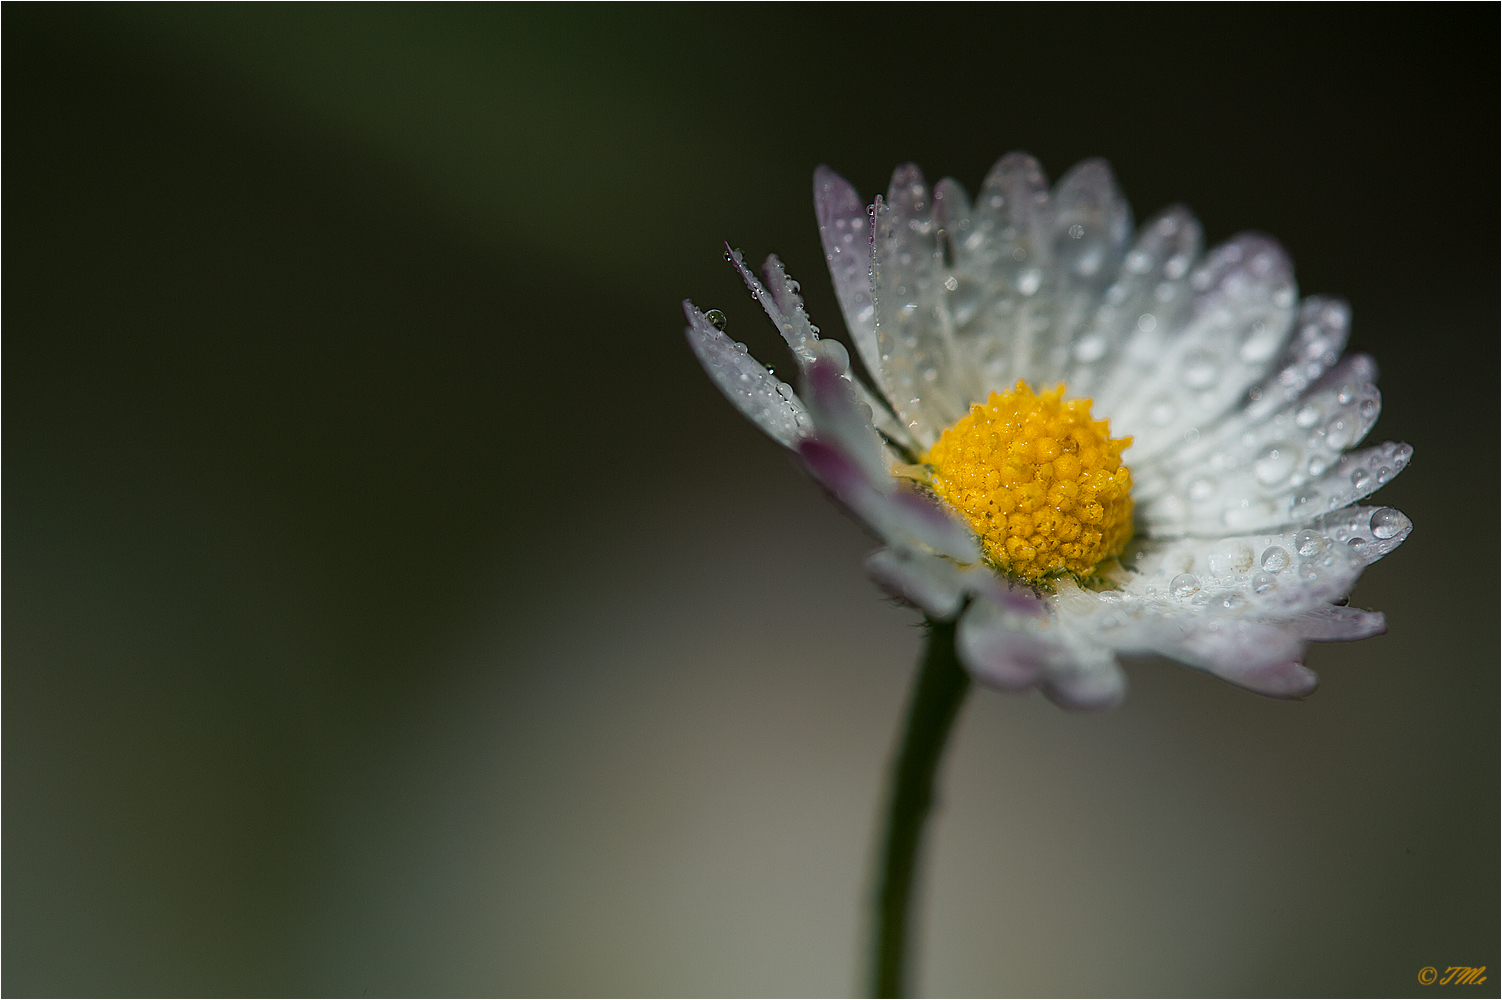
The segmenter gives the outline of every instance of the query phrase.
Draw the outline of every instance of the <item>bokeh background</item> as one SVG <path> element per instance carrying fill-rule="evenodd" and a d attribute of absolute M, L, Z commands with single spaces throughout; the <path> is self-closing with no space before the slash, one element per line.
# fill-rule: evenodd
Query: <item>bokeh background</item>
<path fill-rule="evenodd" d="M 975 188 L 996 156 L 1025 147 L 1055 175 L 1088 154 L 1110 158 L 1140 219 L 1174 200 L 1193 206 L 1213 241 L 1256 227 L 1289 246 L 1304 290 L 1345 294 L 1355 306 L 1354 347 L 1378 355 L 1386 406 L 1373 437 L 1414 443 L 1414 466 L 1377 497 L 1414 518 L 1414 536 L 1364 578 L 1352 602 L 1387 612 L 1388 636 L 1310 652 L 1323 687 L 1304 703 L 1269 702 L 1162 660 L 1133 664 L 1128 703 L 1107 716 L 1068 716 L 1036 697 L 972 696 L 945 768 L 943 807 L 929 847 L 918 986 L 933 994 L 1384 995 L 1418 992 L 1421 966 L 1499 965 L 1496 455 L 1498 109 L 1496 7 L 463 7 L 7 6 L 4 15 L 4 992 L 20 994 L 848 994 L 862 989 L 866 908 L 882 782 L 920 640 L 916 614 L 882 601 L 859 569 L 871 541 L 715 393 L 682 342 L 681 298 L 726 310 L 732 334 L 779 360 L 775 336 L 722 260 L 720 242 L 783 255 L 827 333 L 843 334 L 811 217 L 810 171 L 827 161 L 872 195 L 904 159 Z"/>

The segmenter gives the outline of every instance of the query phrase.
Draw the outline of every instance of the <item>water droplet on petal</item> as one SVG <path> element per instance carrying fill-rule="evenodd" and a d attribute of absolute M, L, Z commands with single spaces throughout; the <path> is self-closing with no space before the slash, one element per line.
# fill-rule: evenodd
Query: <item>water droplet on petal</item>
<path fill-rule="evenodd" d="M 1188 484 L 1188 495 L 1193 502 L 1204 502 L 1214 497 L 1219 489 L 1219 484 L 1213 477 L 1199 477 Z"/>
<path fill-rule="evenodd" d="M 1274 545 L 1264 550 L 1259 560 L 1263 570 L 1275 574 L 1290 566 L 1291 556 L 1283 547 Z"/>
<path fill-rule="evenodd" d="M 1371 515 L 1370 524 L 1372 534 L 1379 539 L 1389 539 L 1411 528 L 1411 522 L 1405 515 L 1393 508 L 1384 507 L 1377 510 Z"/>
<path fill-rule="evenodd" d="M 1307 558 L 1316 555 L 1324 549 L 1326 542 L 1322 535 L 1310 530 L 1306 529 L 1297 533 L 1294 540 L 1296 549 L 1299 555 Z"/>
<path fill-rule="evenodd" d="M 1295 415 L 1295 423 L 1301 428 L 1307 429 L 1316 425 L 1321 417 L 1320 411 L 1314 404 L 1310 403 L 1303 406 Z"/>
<path fill-rule="evenodd" d="M 1181 573 L 1173 578 L 1170 583 L 1170 592 L 1174 597 L 1183 598 L 1190 596 L 1199 590 L 1199 580 L 1194 576 L 1187 573 Z"/>
<path fill-rule="evenodd" d="M 1372 480 L 1372 475 L 1367 469 L 1359 468 L 1352 472 L 1350 479 L 1354 487 L 1358 489 L 1363 489 Z"/>
<path fill-rule="evenodd" d="M 1271 487 L 1285 482 L 1294 471 L 1302 455 L 1298 448 L 1288 443 L 1276 443 L 1265 449 L 1255 462 L 1254 469 L 1258 482 L 1265 487 Z"/>
<path fill-rule="evenodd" d="M 1215 384 L 1219 377 L 1218 358 L 1206 351 L 1196 350 L 1188 353 L 1183 360 L 1180 375 L 1186 385 L 1194 389 L 1205 389 Z"/>
<path fill-rule="evenodd" d="M 1251 582 L 1253 591 L 1259 594 L 1265 593 L 1276 587 L 1276 580 L 1270 573 L 1264 572 L 1259 572 L 1253 575 Z"/>
<path fill-rule="evenodd" d="M 705 314 L 705 318 L 717 329 L 722 331 L 726 329 L 727 319 L 724 313 L 717 309 L 710 309 Z"/>

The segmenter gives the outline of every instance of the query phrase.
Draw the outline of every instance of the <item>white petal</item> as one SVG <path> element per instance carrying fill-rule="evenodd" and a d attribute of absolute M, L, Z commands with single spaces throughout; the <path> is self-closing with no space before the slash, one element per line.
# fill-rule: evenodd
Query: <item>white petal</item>
<path fill-rule="evenodd" d="M 1173 457 L 1173 463 L 1142 466 L 1133 491 L 1139 522 L 1157 535 L 1184 532 L 1211 534 L 1228 530 L 1241 531 L 1298 523 L 1331 510 L 1331 484 L 1319 485 L 1318 481 L 1337 465 L 1344 450 L 1364 438 L 1380 413 L 1380 395 L 1373 383 L 1356 380 L 1373 368 L 1368 359 L 1358 355 L 1341 360 L 1311 391 L 1231 441 L 1223 441 L 1215 451 L 1192 460 L 1189 455 Z M 1387 464 L 1389 478 L 1398 464 L 1405 464 L 1411 451 L 1405 446 L 1396 445 L 1380 455 L 1373 475 Z M 1357 500 L 1358 493 L 1342 488 L 1340 495 Z M 1133 466 L 1135 480 L 1140 467 Z"/>
<path fill-rule="evenodd" d="M 809 321 L 800 296 L 775 256 L 769 256 L 764 267 L 771 289 L 763 285 L 744 263 L 743 255 L 726 244 L 726 251 L 728 257 L 746 284 L 793 352 L 801 368 L 811 364 L 819 355 L 817 331 Z"/>
<path fill-rule="evenodd" d="M 1244 233 L 1213 251 L 1191 275 L 1190 284 L 1197 294 L 1182 328 L 1174 332 L 1154 359 L 1133 358 L 1134 363 L 1120 369 L 1096 399 L 1101 412 L 1109 415 L 1116 432 L 1134 436 L 1130 461 L 1140 463 L 1194 435 L 1234 408 L 1251 386 L 1259 381 L 1280 356 L 1290 333 L 1296 302 L 1291 263 L 1280 246 L 1266 237 Z"/>
<path fill-rule="evenodd" d="M 953 563 L 943 558 L 905 548 L 889 547 L 875 551 L 867 559 L 865 565 L 868 573 L 877 584 L 890 594 L 919 607 L 933 620 L 947 620 L 959 610 L 965 592 L 965 574 Z"/>
<path fill-rule="evenodd" d="M 1179 326 L 1191 300 L 1189 277 L 1201 253 L 1202 229 L 1187 209 L 1177 205 L 1162 212 L 1139 231 L 1136 242 L 1118 270 L 1115 281 L 1106 289 L 1091 323 L 1072 341 L 1065 381 L 1072 398 L 1091 397 L 1098 385 L 1121 365 L 1132 364 L 1146 369 L 1159 357 L 1171 331 Z"/>
<path fill-rule="evenodd" d="M 709 322 L 703 313 L 685 299 L 683 306 L 689 325 L 686 336 L 696 356 L 715 384 L 739 411 L 771 437 L 786 446 L 793 447 L 812 430 L 812 421 L 792 387 L 777 379 L 748 354 L 744 345 L 735 342 Z"/>
<path fill-rule="evenodd" d="M 973 209 L 973 227 L 956 252 L 957 272 L 961 269 L 983 290 L 982 318 L 986 331 L 972 349 L 972 356 L 983 377 L 982 393 L 1010 389 L 1018 378 L 1027 378 L 1037 329 L 1048 322 L 1050 306 L 1047 294 L 1040 295 L 1047 283 L 1052 266 L 1049 230 L 1052 214 L 1046 175 L 1037 161 L 1026 153 L 1011 153 L 999 159 L 985 178 Z"/>
<path fill-rule="evenodd" d="M 1044 694 L 1056 704 L 1066 709 L 1097 711 L 1115 707 L 1124 700 L 1127 686 L 1125 675 L 1111 653 L 1105 649 L 1091 650 L 1088 656 L 1079 652 L 1068 662 L 1050 665 L 1043 687 Z"/>
<path fill-rule="evenodd" d="M 847 328 L 867 370 L 873 378 L 880 378 L 880 353 L 877 347 L 875 314 L 870 282 L 872 221 L 865 205 L 854 187 L 828 167 L 820 165 L 814 174 L 814 196 L 821 241 Z"/>
<path fill-rule="evenodd" d="M 1109 166 L 1103 159 L 1084 160 L 1065 173 L 1053 190 L 1049 235 L 1051 254 L 1051 285 L 1046 292 L 1052 298 L 1049 322 L 1035 335 L 1030 362 L 1020 374 L 1039 388 L 1050 388 L 1064 378 L 1068 369 L 1071 346 L 1076 336 L 1091 322 L 1108 285 L 1116 277 L 1132 233 L 1132 211 L 1117 186 Z"/>
<path fill-rule="evenodd" d="M 964 414 L 973 395 L 973 373 L 966 364 L 957 364 L 951 332 L 942 304 L 944 289 L 943 264 L 927 186 L 916 166 L 899 167 L 892 177 L 889 200 L 876 199 L 872 279 L 882 386 L 899 420 L 922 446 L 930 446 L 942 430 Z"/>

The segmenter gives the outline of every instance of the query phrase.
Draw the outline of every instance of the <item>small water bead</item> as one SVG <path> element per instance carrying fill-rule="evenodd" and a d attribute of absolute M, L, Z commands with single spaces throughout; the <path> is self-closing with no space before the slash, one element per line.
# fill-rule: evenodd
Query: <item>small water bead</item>
<path fill-rule="evenodd" d="M 746 344 L 742 342 L 736 342 L 733 347 L 737 353 L 746 354 L 749 350 Z"/>
<path fill-rule="evenodd" d="M 1180 573 L 1170 581 L 1170 592 L 1174 597 L 1183 599 L 1197 592 L 1201 588 L 1198 579 L 1190 573 Z"/>
<path fill-rule="evenodd" d="M 1357 536 L 1351 538 L 1347 543 L 1350 549 L 1359 552 L 1363 551 L 1368 542 L 1364 537 Z"/>
<path fill-rule="evenodd" d="M 1251 579 L 1251 585 L 1254 592 L 1260 594 L 1266 593 L 1276 587 L 1277 583 L 1273 575 L 1267 572 L 1258 572 L 1253 575 Z"/>
<path fill-rule="evenodd" d="M 1219 492 L 1219 484 L 1213 477 L 1199 477 L 1188 484 L 1188 495 L 1193 502 L 1204 502 L 1214 497 Z"/>
<path fill-rule="evenodd" d="M 1255 474 L 1259 483 L 1265 487 L 1275 486 L 1284 482 L 1292 475 L 1302 455 L 1299 449 L 1290 444 L 1281 442 L 1270 446 L 1261 453 L 1254 465 Z"/>
<path fill-rule="evenodd" d="M 1085 234 L 1085 230 L 1083 226 L 1079 224 L 1070 226 L 1067 232 L 1070 238 L 1077 240 L 1081 239 Z"/>
<path fill-rule="evenodd" d="M 1215 384 L 1220 375 L 1219 359 L 1207 351 L 1197 350 L 1185 355 L 1181 369 L 1181 379 L 1189 387 L 1195 389 L 1205 389 Z"/>
<path fill-rule="evenodd" d="M 1166 426 L 1172 423 L 1177 416 L 1177 408 L 1173 401 L 1166 396 L 1161 396 L 1150 405 L 1148 415 L 1150 420 L 1157 426 Z"/>
<path fill-rule="evenodd" d="M 1310 459 L 1308 466 L 1308 474 L 1315 477 L 1321 476 L 1328 469 L 1328 463 L 1322 456 L 1316 456 Z"/>
<path fill-rule="evenodd" d="M 1323 536 L 1316 532 L 1306 529 L 1296 533 L 1294 540 L 1296 550 L 1300 556 L 1308 558 L 1316 555 L 1325 548 L 1326 542 Z"/>
<path fill-rule="evenodd" d="M 1295 415 L 1294 419 L 1297 426 L 1304 429 L 1309 429 L 1319 423 L 1322 415 L 1320 410 L 1314 404 L 1310 403 L 1303 406 Z"/>
<path fill-rule="evenodd" d="M 1392 538 L 1405 531 L 1411 527 L 1411 522 L 1405 515 L 1393 508 L 1383 507 L 1373 512 L 1370 521 L 1370 527 L 1373 535 L 1379 539 L 1387 539 Z"/>
<path fill-rule="evenodd" d="M 1363 418 L 1368 420 L 1372 419 L 1376 416 L 1378 409 L 1378 405 L 1376 401 L 1372 399 L 1366 399 L 1361 402 L 1359 409 L 1360 413 Z"/>
<path fill-rule="evenodd" d="M 1138 319 L 1136 323 L 1137 329 L 1145 333 L 1151 333 L 1156 329 L 1157 325 L 1156 317 L 1151 313 L 1143 313 Z"/>
<path fill-rule="evenodd" d="M 1325 428 L 1325 438 L 1328 445 L 1333 448 L 1343 449 L 1354 442 L 1355 434 L 1354 422 L 1342 414 L 1331 420 Z"/>
<path fill-rule="evenodd" d="M 1222 596 L 1219 600 L 1220 606 L 1227 609 L 1233 609 L 1241 607 L 1247 603 L 1245 597 L 1241 594 L 1233 592 Z"/>
<path fill-rule="evenodd" d="M 1280 546 L 1274 545 L 1265 549 L 1260 558 L 1262 569 L 1272 574 L 1276 574 L 1287 568 L 1292 560 L 1289 552 Z"/>
<path fill-rule="evenodd" d="M 1386 466 L 1381 466 L 1376 471 L 1376 480 L 1379 485 L 1384 484 L 1392 477 L 1392 470 Z"/>
<path fill-rule="evenodd" d="M 717 309 L 710 309 L 705 313 L 705 317 L 717 330 L 724 331 L 727 325 L 727 317 L 723 312 Z"/>
<path fill-rule="evenodd" d="M 1358 489 L 1362 489 L 1371 481 L 1372 477 L 1371 472 L 1364 468 L 1359 468 L 1352 472 L 1350 478 L 1353 486 Z"/>
<path fill-rule="evenodd" d="M 1083 363 L 1090 363 L 1100 359 L 1107 351 L 1108 343 L 1105 337 L 1096 334 L 1087 337 L 1076 344 L 1074 348 L 1075 359 Z"/>
<path fill-rule="evenodd" d="M 1349 405 L 1355 398 L 1355 386 L 1348 383 L 1341 386 L 1337 394 L 1337 401 L 1342 405 Z"/>

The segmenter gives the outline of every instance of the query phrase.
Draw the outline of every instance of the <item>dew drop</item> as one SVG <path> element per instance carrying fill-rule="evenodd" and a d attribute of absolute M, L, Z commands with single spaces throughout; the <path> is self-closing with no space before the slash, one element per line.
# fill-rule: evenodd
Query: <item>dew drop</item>
<path fill-rule="evenodd" d="M 1291 556 L 1283 547 L 1274 545 L 1265 549 L 1261 555 L 1260 562 L 1262 569 L 1269 573 L 1276 574 L 1289 566 L 1291 562 Z"/>
<path fill-rule="evenodd" d="M 1199 590 L 1199 580 L 1194 576 L 1187 573 L 1181 573 L 1173 578 L 1170 583 L 1170 593 L 1177 598 L 1185 598 Z"/>
<path fill-rule="evenodd" d="M 1157 323 L 1156 317 L 1151 313 L 1143 313 L 1138 319 L 1136 324 L 1138 329 L 1144 333 L 1151 333 L 1156 329 Z"/>
<path fill-rule="evenodd" d="M 1084 363 L 1094 362 L 1104 355 L 1108 346 L 1106 339 L 1096 333 L 1080 341 L 1074 346 L 1074 355 L 1077 361 Z"/>
<path fill-rule="evenodd" d="M 1383 507 L 1375 511 L 1371 516 L 1370 523 L 1372 534 L 1378 539 L 1388 539 L 1394 537 L 1410 528 L 1412 523 L 1405 515 L 1393 508 Z"/>
<path fill-rule="evenodd" d="M 1192 502 L 1200 502 L 1206 501 L 1214 497 L 1219 489 L 1219 483 L 1212 477 L 1200 477 L 1188 483 L 1188 494 Z"/>
<path fill-rule="evenodd" d="M 1246 598 L 1242 595 L 1238 593 L 1230 593 L 1221 598 L 1220 602 L 1221 606 L 1227 609 L 1234 609 L 1246 605 Z"/>
<path fill-rule="evenodd" d="M 1311 476 L 1317 477 L 1322 475 L 1328 467 L 1328 462 L 1322 457 L 1316 456 L 1310 459 L 1308 466 L 1308 471 Z"/>
<path fill-rule="evenodd" d="M 1307 429 L 1314 427 L 1319 421 L 1321 417 L 1320 411 L 1314 404 L 1310 403 L 1302 407 L 1295 415 L 1295 423 L 1301 428 Z"/>
<path fill-rule="evenodd" d="M 1016 283 L 1017 290 L 1024 296 L 1030 296 L 1036 293 L 1042 284 L 1042 272 L 1037 268 L 1027 268 L 1019 274 Z"/>
<path fill-rule="evenodd" d="M 1347 543 L 1350 549 L 1360 552 L 1364 549 L 1367 544 L 1367 540 L 1361 536 L 1351 537 Z"/>
<path fill-rule="evenodd" d="M 1253 591 L 1259 594 L 1265 593 L 1276 587 L 1276 580 L 1270 573 L 1264 572 L 1259 572 L 1253 575 L 1251 582 Z"/>
<path fill-rule="evenodd" d="M 1350 478 L 1353 486 L 1359 489 L 1363 489 L 1371 481 L 1372 477 L 1371 472 L 1364 468 L 1359 468 L 1352 472 Z"/>
<path fill-rule="evenodd" d="M 1355 399 L 1355 387 L 1347 382 L 1339 388 L 1337 395 L 1337 401 L 1342 405 L 1348 405 Z"/>
<path fill-rule="evenodd" d="M 727 318 L 723 312 L 717 309 L 710 309 L 705 314 L 705 318 L 717 329 L 721 331 L 725 330 L 727 323 Z"/>
<path fill-rule="evenodd" d="M 1272 487 L 1284 482 L 1292 475 L 1301 457 L 1301 453 L 1295 446 L 1285 443 L 1276 443 L 1266 448 L 1259 456 L 1254 465 L 1255 474 L 1259 483 L 1265 487 Z"/>
<path fill-rule="evenodd" d="M 1354 441 L 1354 428 L 1353 423 L 1347 416 L 1337 416 L 1328 423 L 1325 430 L 1326 441 L 1331 448 L 1343 449 Z"/>
<path fill-rule="evenodd" d="M 1359 408 L 1362 418 L 1370 420 L 1376 416 L 1378 407 L 1376 401 L 1371 399 L 1362 400 Z"/>
<path fill-rule="evenodd" d="M 1085 233 L 1084 227 L 1078 223 L 1069 227 L 1068 234 L 1071 238 L 1077 240 L 1082 238 Z"/>
<path fill-rule="evenodd" d="M 1205 389 L 1215 384 L 1219 376 L 1219 366 L 1216 358 L 1208 352 L 1197 350 L 1191 352 L 1184 357 L 1180 373 L 1182 381 L 1192 389 Z"/>
<path fill-rule="evenodd" d="M 1297 533 L 1294 540 L 1296 549 L 1299 555 L 1307 558 L 1316 555 L 1324 549 L 1326 543 L 1322 535 L 1310 530 L 1306 529 Z"/>

